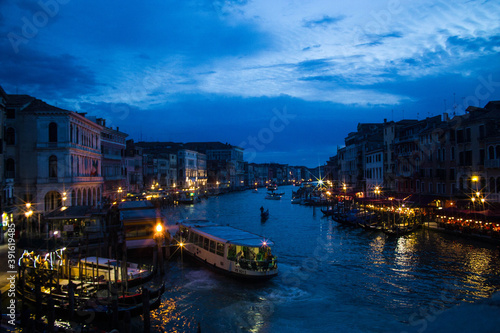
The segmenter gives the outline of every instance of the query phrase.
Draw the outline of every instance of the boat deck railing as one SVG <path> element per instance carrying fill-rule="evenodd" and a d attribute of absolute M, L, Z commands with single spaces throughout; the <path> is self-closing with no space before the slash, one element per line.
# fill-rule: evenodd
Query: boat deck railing
<path fill-rule="evenodd" d="M 259 260 L 241 259 L 237 260 L 237 264 L 243 269 L 249 270 L 260 271 L 273 270 L 277 268 L 277 259 L 275 255 L 271 258 L 266 260 Z"/>

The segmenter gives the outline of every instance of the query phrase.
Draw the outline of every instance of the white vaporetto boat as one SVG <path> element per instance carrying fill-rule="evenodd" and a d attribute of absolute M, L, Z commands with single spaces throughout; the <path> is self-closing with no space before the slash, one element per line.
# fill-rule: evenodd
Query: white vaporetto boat
<path fill-rule="evenodd" d="M 261 236 L 245 231 L 228 226 L 219 225 L 205 220 L 182 220 L 178 222 L 179 226 L 179 231 L 176 236 L 177 241 L 183 254 L 187 254 L 197 260 L 207 265 L 211 268 L 224 274 L 249 280 L 266 280 L 278 275 L 277 258 L 271 252 L 271 247 L 275 245 L 272 241 L 265 239 Z"/>

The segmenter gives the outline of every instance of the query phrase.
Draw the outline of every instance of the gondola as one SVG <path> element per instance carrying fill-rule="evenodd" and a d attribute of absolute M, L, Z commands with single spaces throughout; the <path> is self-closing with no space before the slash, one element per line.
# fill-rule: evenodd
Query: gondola
<path fill-rule="evenodd" d="M 263 221 L 263 222 L 267 220 L 269 217 L 269 209 L 265 210 L 267 211 L 263 211 L 262 209 L 261 214 L 261 221 Z"/>
<path fill-rule="evenodd" d="M 42 293 L 41 302 L 37 302 L 36 297 L 36 293 L 32 290 L 24 290 L 24 294 L 18 290 L 18 294 L 28 303 L 30 303 L 34 306 L 41 306 L 43 311 L 50 311 L 49 298 L 52 297 L 53 303 L 53 308 L 58 318 L 72 318 L 77 321 L 89 318 L 93 318 L 104 321 L 109 320 L 113 315 L 113 303 L 112 298 L 103 299 L 96 296 L 90 297 L 81 297 L 75 296 L 74 301 L 73 312 L 71 309 L 69 297 L 58 294 L 51 295 Z M 143 314 L 143 295 L 140 293 L 127 298 L 117 298 L 116 309 L 119 319 L 125 318 L 127 314 L 133 317 Z M 149 297 L 149 310 L 153 310 L 159 307 L 161 301 L 161 297 L 165 289 L 165 284 L 162 287 L 151 293 Z"/>
<path fill-rule="evenodd" d="M 336 213 L 333 209 L 329 209 L 325 210 L 321 209 L 321 211 L 324 215 L 325 216 L 332 216 Z"/>

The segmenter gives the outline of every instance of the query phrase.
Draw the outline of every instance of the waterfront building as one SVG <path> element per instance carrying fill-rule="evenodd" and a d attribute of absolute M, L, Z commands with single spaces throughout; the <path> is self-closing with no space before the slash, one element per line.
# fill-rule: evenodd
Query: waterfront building
<path fill-rule="evenodd" d="M 466 115 L 456 116 L 451 120 L 452 126 L 450 130 L 454 139 L 452 147 L 456 155 L 456 178 L 458 186 L 458 191 L 464 199 L 476 198 L 473 205 L 481 205 L 481 199 L 485 199 L 488 202 L 500 202 L 500 167 L 499 163 L 500 157 L 500 129 L 500 101 L 493 101 L 486 104 L 484 108 L 468 106 Z"/>
<path fill-rule="evenodd" d="M 261 187 L 266 185 L 269 179 L 269 166 L 268 164 L 248 163 L 247 172 L 246 170 L 247 177 L 247 181 L 249 186 L 254 186 Z"/>
<path fill-rule="evenodd" d="M 383 162 L 384 151 L 382 147 L 378 144 L 369 148 L 370 149 L 366 152 L 365 163 L 366 196 L 371 197 L 379 197 L 381 188 L 383 187 L 383 174 L 384 160 Z"/>
<path fill-rule="evenodd" d="M 338 152 L 337 155 L 330 157 L 325 166 L 325 179 L 331 183 L 334 187 L 338 187 L 342 184 L 339 185 L 337 182 L 339 178 L 338 175 Z"/>
<path fill-rule="evenodd" d="M 357 127 L 357 132 L 353 132 L 349 133 L 345 140 L 345 149 L 339 149 L 339 181 L 352 188 L 353 191 L 366 193 L 367 187 L 365 175 L 366 165 L 366 152 L 375 147 L 378 149 L 382 148 L 383 142 L 383 124 L 371 123 L 360 123 Z"/>
<path fill-rule="evenodd" d="M 278 186 L 288 184 L 289 180 L 288 168 L 288 164 L 270 163 L 269 162 L 268 173 L 269 171 L 268 177 L 269 181 L 275 182 Z"/>
<path fill-rule="evenodd" d="M 206 182 L 212 187 L 235 189 L 239 189 L 245 186 L 245 167 L 243 159 L 243 148 L 226 143 L 216 142 L 191 142 L 184 144 L 185 148 L 200 152 L 206 155 Z M 200 170 L 204 170 L 203 165 L 202 164 Z M 199 179 L 204 179 L 200 174 Z"/>
<path fill-rule="evenodd" d="M 119 131 L 119 128 L 114 129 L 110 127 L 106 127 L 106 123 L 105 119 L 92 117 L 87 117 L 102 126 L 101 135 L 101 144 L 102 160 L 101 169 L 104 182 L 103 189 L 103 196 L 110 202 L 120 201 L 125 196 L 127 191 L 126 187 L 127 183 L 126 166 L 125 155 L 127 134 Z"/>
<path fill-rule="evenodd" d="M 436 206 L 445 207 L 455 204 L 457 200 L 476 209 L 485 209 L 484 203 L 500 202 L 500 101 L 491 101 L 483 108 L 470 106 L 463 115 L 455 115 L 451 120 L 447 113 L 421 120 L 402 120 L 398 122 L 388 122 L 384 119 L 383 128 L 382 146 L 378 145 L 380 137 L 376 124 L 359 124 L 357 132 L 349 133 L 345 140 L 346 145 L 337 151 L 338 178 L 340 183 L 357 192 L 363 188 L 365 193 L 371 195 L 373 186 L 380 186 L 385 195 L 398 195 L 405 198 L 411 197 L 421 204 L 432 204 Z M 378 164 L 380 151 L 382 147 L 382 165 Z M 382 167 L 382 176 L 377 170 Z"/>
<path fill-rule="evenodd" d="M 89 119 L 84 114 L 58 108 L 28 95 L 8 95 L 6 110 L 6 144 L 4 156 L 5 162 L 6 191 L 13 194 L 7 203 L 12 207 L 18 207 L 21 213 L 27 210 L 37 213 L 49 212 L 61 206 L 88 205 L 92 206 L 102 199 L 103 179 L 101 173 L 101 133 L 102 127 Z"/>
<path fill-rule="evenodd" d="M 161 188 L 166 188 L 167 184 L 167 175 L 170 169 L 169 160 L 166 154 L 160 153 L 147 153 L 143 155 L 143 166 L 144 178 L 145 189 L 149 189 L 153 190 Z"/>
<path fill-rule="evenodd" d="M 193 150 L 185 149 L 180 149 L 177 155 L 177 159 L 178 177 L 179 187 L 183 189 L 197 189 L 206 185 L 206 155 Z M 199 180 L 198 175 L 202 175 Z"/>
<path fill-rule="evenodd" d="M 418 122 L 418 120 L 403 120 L 396 122 L 392 121 L 388 122 L 384 119 L 383 139 L 384 151 L 383 162 L 384 166 L 383 173 L 383 188 L 386 193 L 393 193 L 397 190 L 396 185 L 396 158 L 394 150 L 394 143 L 396 136 L 400 129 L 402 127 Z"/>
<path fill-rule="evenodd" d="M 441 124 L 441 116 L 438 116 L 414 122 L 409 122 L 397 128 L 394 144 L 396 188 L 399 193 L 411 194 L 419 192 L 424 193 L 433 193 L 433 187 L 427 178 L 422 179 L 421 169 L 432 170 L 433 164 L 433 153 L 439 144 L 438 135 L 434 130 L 437 126 Z M 430 187 L 426 188 L 421 187 L 422 181 Z M 433 172 L 431 171 L 426 176 L 432 178 Z M 421 141 L 421 135 L 426 139 Z"/>
<path fill-rule="evenodd" d="M 141 192 L 144 188 L 143 175 L 143 155 L 142 148 L 135 145 L 134 141 L 131 139 L 126 141 L 125 163 L 126 165 L 126 189 L 127 193 L 137 193 Z"/>

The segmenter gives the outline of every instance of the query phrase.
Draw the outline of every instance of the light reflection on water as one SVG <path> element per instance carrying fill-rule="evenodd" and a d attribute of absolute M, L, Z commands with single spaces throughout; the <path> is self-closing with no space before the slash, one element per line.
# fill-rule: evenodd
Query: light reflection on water
<path fill-rule="evenodd" d="M 290 204 L 292 187 L 286 187 L 282 201 L 264 200 L 264 193 L 241 192 L 208 199 L 197 205 L 164 210 L 163 213 L 169 225 L 182 218 L 206 218 L 222 224 L 227 224 L 271 238 L 276 245 L 272 252 L 278 255 L 280 275 L 266 284 L 250 285 L 218 275 L 195 264 L 177 259 L 170 263 L 166 278 L 172 286 L 165 296 L 161 307 L 152 314 L 153 328 L 159 331 L 177 332 L 196 332 L 199 322 L 203 332 L 302 332 L 344 331 L 374 332 L 405 331 L 413 315 L 435 301 L 447 308 L 461 301 L 471 302 L 477 299 L 487 297 L 500 288 L 499 247 L 469 241 L 425 230 L 397 239 L 388 239 L 381 233 L 346 227 L 324 217 L 318 208 Z M 265 223 L 260 223 L 260 206 L 268 207 L 271 215 Z"/>

